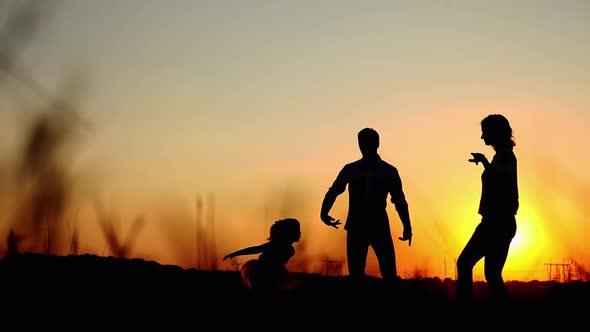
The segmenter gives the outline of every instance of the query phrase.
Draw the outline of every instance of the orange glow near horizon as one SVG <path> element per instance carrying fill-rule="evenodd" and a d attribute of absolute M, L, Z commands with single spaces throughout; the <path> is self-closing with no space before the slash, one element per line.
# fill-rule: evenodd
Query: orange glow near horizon
<path fill-rule="evenodd" d="M 544 221 L 540 217 L 533 208 L 528 206 L 525 201 L 517 216 L 517 232 L 511 244 L 508 258 L 505 269 L 505 278 L 516 280 L 541 279 L 540 273 L 533 273 L 533 271 L 540 271 L 541 263 L 538 259 L 544 259 L 547 255 L 548 239 L 543 228 Z"/>
<path fill-rule="evenodd" d="M 415 150 L 398 145 L 396 138 L 411 134 L 392 129 L 381 131 L 391 147 L 384 144 L 384 153 L 393 155 L 403 177 L 413 222 L 415 237 L 412 247 L 396 241 L 398 271 L 402 277 L 413 277 L 418 271 L 424 276 L 453 277 L 455 260 L 479 221 L 476 211 L 479 198 L 481 169 L 466 162 L 469 152 L 477 148 L 491 158 L 492 150 L 482 146 L 478 136 L 467 138 L 444 136 L 444 132 L 458 124 L 442 121 L 453 113 L 408 119 L 405 128 L 418 128 L 429 123 L 437 123 L 428 131 L 449 149 L 432 151 L 438 172 L 431 172 L 429 163 L 424 161 L 430 142 L 426 140 L 415 140 Z M 319 221 L 319 202 L 342 163 L 359 157 L 355 146 L 348 146 L 355 139 L 350 139 L 337 148 L 339 160 L 323 160 L 319 168 L 305 167 L 307 181 L 289 177 L 279 185 L 281 176 L 291 171 L 285 164 L 275 168 L 271 159 L 250 178 L 245 177 L 236 182 L 221 182 L 215 197 L 213 235 L 204 235 L 215 250 L 209 252 L 219 258 L 226 252 L 266 241 L 270 221 L 287 216 L 296 216 L 302 220 L 303 237 L 292 266 L 302 272 L 316 272 L 321 268 L 322 260 L 327 257 L 341 260 L 345 271 L 345 231 L 327 228 Z M 177 181 L 177 186 L 157 187 L 147 191 L 137 182 L 118 190 L 115 186 L 99 195 L 103 210 L 97 209 L 97 196 L 77 197 L 65 213 L 67 224 L 65 231 L 70 232 L 76 210 L 80 235 L 80 251 L 98 254 L 112 255 L 107 240 L 97 221 L 99 217 L 107 217 L 122 240 L 126 237 L 133 220 L 142 215 L 145 221 L 132 252 L 136 256 L 189 268 L 197 265 L 197 237 L 194 196 Z M 503 274 L 506 280 L 547 279 L 543 263 L 565 257 L 580 259 L 580 264 L 587 266 L 581 251 L 588 228 L 574 221 L 588 208 L 581 204 L 584 200 L 581 195 L 576 201 L 568 192 L 584 195 L 588 192 L 582 179 L 574 177 L 556 164 L 535 162 L 535 153 L 524 139 L 518 141 L 517 150 L 520 166 L 521 207 L 517 216 L 518 227 Z M 345 219 L 348 198 L 344 194 L 338 198 L 332 213 L 336 217 Z M 394 208 L 388 206 L 393 236 L 396 240 L 402 229 Z M 379 275 L 375 258 L 370 250 L 367 270 L 370 275 Z M 474 269 L 474 279 L 483 279 L 483 259 Z M 467 131 L 470 136 L 478 135 L 476 116 Z M 3 201 L 2 208 L 8 210 L 18 196 Z M 236 268 L 227 262 L 219 262 L 217 266 L 223 269 Z M 2 238 L 6 238 L 9 225 L 5 224 L 0 228 Z M 527 131 L 519 130 L 519 138 L 527 137 Z M 536 120 L 543 124 L 552 120 L 543 118 Z M 522 123 L 523 119 L 514 116 L 514 123 Z M 11 186 L 16 190 L 19 184 L 6 181 Z M 249 192 L 237 188 L 243 183 Z M 273 172 L 264 172 L 270 166 Z M 230 175 L 237 179 L 241 174 Z"/>

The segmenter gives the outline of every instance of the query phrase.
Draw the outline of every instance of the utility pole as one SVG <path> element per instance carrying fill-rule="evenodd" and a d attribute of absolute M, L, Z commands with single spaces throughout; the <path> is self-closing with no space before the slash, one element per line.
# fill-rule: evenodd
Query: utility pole
<path fill-rule="evenodd" d="M 209 194 L 208 215 L 208 221 L 207 223 L 209 228 L 207 234 L 208 235 L 206 241 L 208 258 L 209 262 L 209 268 L 212 270 L 218 270 L 217 261 L 217 256 L 215 238 L 215 227 L 214 229 L 215 220 L 214 199 L 213 194 Z"/>
<path fill-rule="evenodd" d="M 195 245 L 196 253 L 196 269 L 202 269 L 202 260 L 201 260 L 203 252 L 203 238 L 204 240 L 202 225 L 202 209 L 203 211 L 202 202 L 202 198 L 197 194 L 196 201 L 196 241 Z"/>

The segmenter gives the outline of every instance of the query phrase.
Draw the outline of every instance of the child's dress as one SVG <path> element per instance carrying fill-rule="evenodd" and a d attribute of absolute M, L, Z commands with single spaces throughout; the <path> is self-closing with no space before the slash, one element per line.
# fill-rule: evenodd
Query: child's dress
<path fill-rule="evenodd" d="M 292 291 L 296 287 L 296 283 L 294 279 L 288 271 L 285 266 L 289 259 L 294 255 L 295 251 L 292 245 L 288 244 L 279 244 L 267 242 L 264 249 L 259 258 L 250 260 L 243 265 L 241 269 L 241 273 L 244 284 L 248 288 L 258 292 L 278 292 Z"/>

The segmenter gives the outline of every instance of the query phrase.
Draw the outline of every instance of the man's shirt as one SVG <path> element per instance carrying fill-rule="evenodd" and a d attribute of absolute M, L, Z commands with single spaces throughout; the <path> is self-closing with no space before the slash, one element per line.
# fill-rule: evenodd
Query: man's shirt
<path fill-rule="evenodd" d="M 344 166 L 327 192 L 322 205 L 322 211 L 329 211 L 338 196 L 344 192 L 348 185 L 349 204 L 347 218 L 344 228 L 347 230 L 383 228 L 389 229 L 389 220 L 386 210 L 388 193 L 391 197 L 391 202 L 398 208 L 408 206 L 402 187 L 402 182 L 397 169 L 377 156 L 376 160 L 370 161 L 362 159 L 349 163 Z"/>

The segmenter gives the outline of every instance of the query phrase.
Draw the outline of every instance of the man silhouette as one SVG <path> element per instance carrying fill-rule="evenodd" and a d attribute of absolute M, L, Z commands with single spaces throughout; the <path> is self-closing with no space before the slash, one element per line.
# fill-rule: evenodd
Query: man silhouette
<path fill-rule="evenodd" d="M 384 280 L 391 281 L 398 281 L 395 251 L 389 223 L 389 218 L 386 210 L 388 193 L 403 225 L 403 236 L 398 239 L 405 241 L 411 246 L 412 236 L 412 230 L 408 206 L 402 186 L 402 182 L 397 168 L 381 159 L 377 151 L 379 147 L 379 133 L 372 128 L 365 128 L 358 132 L 358 144 L 363 158 L 347 164 L 340 171 L 332 185 L 326 193 L 321 206 L 320 218 L 326 225 L 336 228 L 341 224 L 340 220 L 335 220 L 329 213 L 337 197 L 345 191 L 348 185 L 349 203 L 347 218 L 344 228 L 347 232 L 346 243 L 349 275 L 353 281 L 364 278 L 366 271 L 366 263 L 369 247 L 372 247 L 377 258 L 381 275 Z"/>

